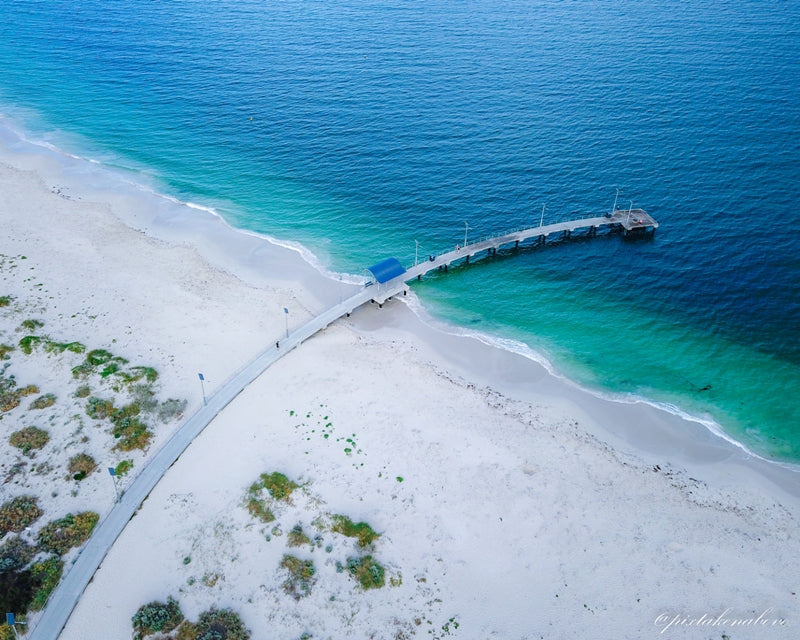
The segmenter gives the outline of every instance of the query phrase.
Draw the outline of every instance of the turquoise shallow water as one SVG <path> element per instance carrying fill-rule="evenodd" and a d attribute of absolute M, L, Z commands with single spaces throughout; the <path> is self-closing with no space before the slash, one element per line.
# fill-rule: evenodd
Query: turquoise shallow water
<path fill-rule="evenodd" d="M 465 221 L 473 237 L 538 222 L 542 203 L 547 203 L 546 221 L 609 210 L 617 187 L 622 188 L 621 204 L 645 207 L 662 225 L 652 240 L 630 241 L 612 235 L 494 259 L 414 286 L 430 310 L 453 323 L 530 344 L 570 377 L 604 391 L 639 394 L 718 421 L 729 434 L 764 456 L 800 461 L 800 238 L 797 234 L 800 154 L 800 9 L 795 3 L 706 1 L 657 6 L 644 2 L 499 2 L 285 2 L 172 0 L 158 3 L 11 1 L 0 6 L 0 107 L 38 138 L 106 164 L 144 172 L 175 197 L 212 206 L 237 226 L 306 244 L 331 268 L 355 273 L 389 254 L 411 264 L 417 239 L 423 255 L 451 248 L 463 239 Z"/>

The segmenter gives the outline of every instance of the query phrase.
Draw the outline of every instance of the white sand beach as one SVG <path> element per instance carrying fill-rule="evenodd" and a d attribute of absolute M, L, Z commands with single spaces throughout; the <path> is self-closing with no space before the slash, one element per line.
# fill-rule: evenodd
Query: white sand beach
<path fill-rule="evenodd" d="M 796 638 L 800 634 L 799 471 L 755 458 L 696 423 L 643 403 L 621 403 L 591 395 L 527 358 L 423 322 L 403 300 L 366 305 L 281 358 L 221 413 L 168 471 L 112 548 L 60 636 L 64 640 L 131 638 L 131 617 L 142 604 L 174 596 L 190 620 L 213 605 L 237 610 L 254 638 L 455 638 Z M 4 257 L 0 295 L 12 296 L 12 305 L 2 310 L 6 343 L 23 335 L 15 329 L 23 319 L 36 317 L 52 339 L 80 341 L 158 370 L 161 396 L 188 399 L 186 417 L 203 404 L 198 372 L 203 372 L 207 395 L 285 332 L 284 306 L 294 328 L 339 299 L 339 283 L 320 274 L 296 251 L 232 229 L 211 214 L 144 191 L 84 161 L 34 147 L 6 131 L 0 137 L 0 252 Z M 134 476 L 177 427 L 177 421 L 159 427 L 147 452 L 113 453 L 114 439 L 67 402 L 48 422 L 52 440 L 38 456 L 53 468 L 36 474 L 30 464 L 1 485 L 2 499 L 35 493 L 46 513 L 33 529 L 72 510 L 110 511 L 115 496 L 106 468 L 130 457 Z M 353 540 L 329 531 L 333 513 L 369 523 L 380 535 L 368 552 L 386 569 L 386 586 L 364 592 L 338 565 L 361 553 Z M 8 372 L 64 399 L 71 396 L 73 353 L 14 359 Z M 281 472 L 300 485 L 289 504 L 275 504 L 276 522 L 262 524 L 244 508 L 248 487 L 263 473 Z M 287 574 L 279 565 L 286 552 L 315 561 L 316 579 L 308 596 L 295 600 L 282 589 Z M 66 459 L 85 449 L 98 461 L 98 469 L 81 483 L 64 478 Z M 31 415 L 9 412 L 0 423 L 3 441 Z M 287 547 L 288 534 L 296 524 L 320 543 Z M 2 447 L 2 478 L 21 457 L 18 450 Z"/>

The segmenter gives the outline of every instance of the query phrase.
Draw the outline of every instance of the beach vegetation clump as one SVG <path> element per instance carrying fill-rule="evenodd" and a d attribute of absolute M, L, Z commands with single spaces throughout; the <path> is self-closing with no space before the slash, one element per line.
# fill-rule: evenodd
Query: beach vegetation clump
<path fill-rule="evenodd" d="M 307 544 L 311 544 L 311 540 L 304 532 L 301 524 L 298 524 L 294 526 L 287 536 L 287 545 L 291 547 L 298 547 Z"/>
<path fill-rule="evenodd" d="M 38 346 L 44 339 L 43 337 L 34 335 L 28 335 L 19 340 L 19 346 L 22 352 L 29 356 L 32 353 L 34 348 Z"/>
<path fill-rule="evenodd" d="M 17 536 L 11 538 L 0 546 L 0 572 L 20 570 L 29 563 L 36 553 L 36 549 L 31 545 L 21 538 Z"/>
<path fill-rule="evenodd" d="M 153 367 L 137 366 L 133 366 L 128 371 L 121 373 L 122 379 L 127 383 L 131 383 L 136 382 L 144 378 L 147 382 L 152 383 L 156 381 L 158 377 L 158 373 Z"/>
<path fill-rule="evenodd" d="M 230 609 L 220 609 L 213 608 L 200 614 L 198 622 L 194 625 L 197 633 L 196 640 L 249 640 L 251 636 L 238 614 Z"/>
<path fill-rule="evenodd" d="M 373 557 L 369 555 L 362 557 L 352 557 L 347 559 L 347 568 L 348 572 L 361 586 L 365 590 L 384 587 L 385 583 L 385 569 L 372 558 Z"/>
<path fill-rule="evenodd" d="M 0 538 L 8 532 L 20 532 L 37 520 L 43 513 L 38 504 L 38 497 L 27 495 L 23 495 L 12 499 L 0 505 Z"/>
<path fill-rule="evenodd" d="M 247 510 L 255 517 L 265 523 L 275 521 L 275 516 L 267 499 L 262 498 L 262 494 L 266 490 L 272 500 L 288 502 L 293 491 L 300 486 L 278 471 L 270 474 L 261 474 L 258 480 L 249 487 L 247 498 Z"/>
<path fill-rule="evenodd" d="M 92 512 L 83 512 L 76 515 L 70 513 L 60 519 L 50 522 L 41 529 L 37 537 L 40 547 L 45 550 L 61 556 L 71 549 L 84 543 L 88 538 L 99 519 L 99 514 Z"/>
<path fill-rule="evenodd" d="M 356 538 L 359 546 L 363 548 L 370 544 L 380 537 L 380 534 L 374 531 L 368 523 L 362 522 L 354 523 L 349 517 L 342 515 L 335 515 L 331 517 L 333 521 L 332 531 L 336 532 L 348 537 Z"/>
<path fill-rule="evenodd" d="M 114 469 L 115 475 L 121 477 L 126 475 L 133 468 L 134 464 L 132 460 L 122 460 Z"/>
<path fill-rule="evenodd" d="M 165 603 L 156 601 L 144 605 L 139 608 L 132 618 L 132 623 L 134 630 L 134 638 L 138 640 L 156 633 L 168 633 L 177 628 L 184 620 L 184 616 L 177 601 L 171 595 Z"/>
<path fill-rule="evenodd" d="M 315 577 L 316 571 L 312 560 L 303 560 L 291 555 L 284 555 L 280 564 L 280 567 L 287 570 L 289 575 L 286 581 L 282 585 L 284 592 L 298 600 L 301 598 L 309 595 L 316 579 Z"/>
<path fill-rule="evenodd" d="M 31 409 L 41 410 L 50 407 L 54 405 L 56 401 L 56 396 L 50 392 L 46 394 L 42 395 L 32 401 L 29 407 Z"/>
<path fill-rule="evenodd" d="M 14 375 L 4 376 L 5 368 L 9 365 L 5 365 L 0 375 L 0 412 L 7 412 L 12 410 L 20 404 L 21 398 L 39 392 L 37 385 L 28 385 L 22 388 L 18 387 Z"/>
<path fill-rule="evenodd" d="M 64 563 L 59 557 L 53 555 L 44 560 L 33 564 L 30 569 L 36 588 L 31 602 L 29 606 L 31 610 L 38 611 L 43 609 L 47 602 L 51 593 L 58 583 L 62 575 Z"/>
<path fill-rule="evenodd" d="M 38 319 L 26 319 L 21 323 L 20 328 L 24 329 L 30 332 L 33 332 L 40 328 L 44 326 L 44 322 Z"/>
<path fill-rule="evenodd" d="M 288 502 L 293 491 L 300 486 L 283 474 L 278 472 L 274 472 L 270 474 L 261 474 L 259 482 L 255 484 L 260 484 L 261 488 L 266 489 L 273 499 Z"/>
<path fill-rule="evenodd" d="M 273 522 L 276 519 L 274 514 L 264 501 L 250 495 L 248 496 L 247 507 L 248 511 L 251 515 L 265 523 Z"/>
<path fill-rule="evenodd" d="M 79 481 L 84 479 L 96 469 L 97 465 L 93 457 L 85 453 L 81 453 L 71 457 L 68 464 L 68 470 L 74 480 Z"/>
<path fill-rule="evenodd" d="M 13 432 L 9 438 L 9 444 L 21 450 L 23 454 L 29 455 L 31 451 L 43 448 L 50 439 L 48 431 L 34 426 L 29 426 L 17 431 Z"/>
<path fill-rule="evenodd" d="M 7 360 L 10 358 L 9 354 L 14 350 L 14 346 L 4 344 L 0 344 L 0 360 Z"/>
<path fill-rule="evenodd" d="M 65 351 L 69 351 L 73 353 L 81 353 L 85 352 L 86 348 L 82 343 L 78 342 L 61 343 L 46 339 L 44 342 L 44 348 L 47 353 L 62 353 Z"/>
<path fill-rule="evenodd" d="M 110 417 L 114 413 L 115 409 L 113 401 L 93 396 L 88 398 L 85 411 L 88 416 L 93 419 L 102 420 Z"/>
<path fill-rule="evenodd" d="M 76 390 L 74 394 L 76 398 L 84 398 L 88 397 L 91 393 L 91 388 L 87 385 L 80 385 Z"/>
<path fill-rule="evenodd" d="M 10 305 L 12 299 L 11 296 L 5 295 L 4 296 L 0 296 L 0 307 L 6 307 Z"/>
<path fill-rule="evenodd" d="M 152 439 L 153 435 L 146 424 L 141 421 L 138 417 L 124 415 L 118 418 L 112 417 L 113 427 L 112 434 L 118 441 L 114 448 L 123 451 L 131 451 L 137 449 L 146 449 L 149 445 Z"/>

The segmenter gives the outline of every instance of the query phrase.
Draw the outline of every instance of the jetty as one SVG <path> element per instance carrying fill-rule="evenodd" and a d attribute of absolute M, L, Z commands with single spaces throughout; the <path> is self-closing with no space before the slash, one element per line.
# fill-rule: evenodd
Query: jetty
<path fill-rule="evenodd" d="M 59 636 L 84 591 L 115 541 L 158 482 L 191 443 L 219 413 L 268 368 L 286 354 L 334 322 L 366 303 L 382 304 L 394 296 L 407 293 L 409 283 L 436 269 L 444 269 L 458 260 L 468 263 L 470 258 L 482 253 L 493 255 L 504 246 L 520 247 L 526 241 L 541 245 L 546 243 L 548 238 L 567 237 L 580 230 L 593 237 L 600 228 L 622 230 L 623 234 L 653 232 L 659 224 L 642 209 L 617 210 L 616 201 L 612 212 L 607 215 L 574 219 L 532 227 L 478 240 L 469 244 L 465 242 L 451 251 L 438 255 L 433 255 L 407 269 L 395 258 L 388 258 L 369 268 L 372 277 L 355 294 L 322 312 L 292 331 L 281 337 L 277 341 L 264 339 L 269 346 L 241 369 L 229 377 L 176 431 L 148 461 L 102 519 L 71 565 L 65 567 L 65 574 L 51 595 L 40 617 L 29 631 L 28 640 L 53 640 Z"/>
<path fill-rule="evenodd" d="M 407 283 L 437 269 L 446 270 L 455 262 L 469 263 L 471 258 L 484 254 L 488 256 L 496 255 L 498 249 L 508 246 L 519 248 L 527 241 L 533 240 L 527 246 L 545 245 L 548 240 L 568 238 L 577 232 L 583 231 L 586 236 L 592 237 L 597 235 L 599 229 L 622 232 L 626 236 L 631 234 L 654 233 L 659 223 L 643 209 L 632 209 L 622 210 L 615 207 L 610 213 L 600 216 L 576 218 L 549 224 L 519 229 L 499 235 L 482 238 L 469 244 L 457 245 L 454 250 L 438 255 L 432 254 L 406 270 L 397 260 L 390 258 L 369 268 L 375 279 L 366 286 L 375 286 L 369 297 L 372 301 L 382 305 L 386 300 L 407 290 Z"/>

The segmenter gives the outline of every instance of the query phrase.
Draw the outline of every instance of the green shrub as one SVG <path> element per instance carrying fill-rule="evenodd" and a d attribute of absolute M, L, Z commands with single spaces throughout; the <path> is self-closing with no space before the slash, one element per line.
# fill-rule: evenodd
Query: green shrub
<path fill-rule="evenodd" d="M 34 348 L 35 348 L 45 339 L 41 337 L 33 335 L 29 335 L 22 338 L 19 342 L 20 349 L 27 355 L 31 354 Z"/>
<path fill-rule="evenodd" d="M 361 558 L 353 557 L 348 559 L 347 564 L 347 568 L 350 575 L 356 579 L 364 590 L 376 588 L 382 588 L 385 584 L 385 569 L 375 561 L 370 555 Z"/>
<path fill-rule="evenodd" d="M 0 572 L 17 570 L 22 568 L 27 565 L 36 553 L 36 549 L 20 537 L 13 537 L 0 546 Z"/>
<path fill-rule="evenodd" d="M 11 357 L 8 354 L 14 350 L 14 347 L 9 345 L 4 344 L 0 344 L 0 360 L 7 360 Z"/>
<path fill-rule="evenodd" d="M 365 547 L 373 542 L 381 535 L 374 531 L 369 524 L 362 522 L 354 523 L 349 517 L 342 515 L 335 515 L 332 517 L 333 521 L 332 531 L 336 532 L 348 537 L 356 538 L 360 547 Z"/>
<path fill-rule="evenodd" d="M 85 453 L 81 453 L 71 457 L 68 464 L 68 470 L 69 472 L 75 480 L 79 481 L 85 478 L 96 469 L 97 465 L 93 457 Z"/>
<path fill-rule="evenodd" d="M 290 480 L 282 473 L 274 472 L 271 474 L 262 474 L 258 483 L 262 489 L 266 489 L 272 498 L 276 500 L 288 501 L 292 492 L 300 486 Z"/>
<path fill-rule="evenodd" d="M 109 352 L 102 349 L 96 349 L 87 353 L 86 358 L 86 363 L 93 367 L 108 363 L 114 356 Z"/>
<path fill-rule="evenodd" d="M 297 524 L 289 533 L 287 537 L 287 545 L 291 547 L 297 547 L 306 544 L 311 544 L 311 540 L 303 531 L 301 524 Z"/>
<path fill-rule="evenodd" d="M 284 592 L 298 600 L 303 597 L 308 596 L 316 579 L 314 578 L 316 571 L 312 560 L 302 560 L 294 556 L 288 555 L 284 555 L 279 567 L 288 570 L 289 575 L 287 579 L 282 585 Z"/>
<path fill-rule="evenodd" d="M 44 326 L 44 322 L 40 320 L 36 319 L 26 319 L 21 323 L 21 327 L 27 330 L 32 332 Z"/>
<path fill-rule="evenodd" d="M 35 563 L 31 566 L 31 571 L 36 587 L 32 600 L 30 604 L 30 609 L 37 611 L 43 609 L 47 602 L 51 593 L 58 583 L 61 577 L 63 570 L 63 562 L 58 556 L 52 556 L 43 561 Z"/>
<path fill-rule="evenodd" d="M 48 393 L 40 396 L 31 402 L 29 406 L 30 409 L 35 409 L 39 410 L 43 409 L 48 408 L 54 405 L 56 401 L 56 397 L 53 393 Z"/>
<path fill-rule="evenodd" d="M 33 450 L 42 448 L 46 445 L 50 438 L 49 433 L 45 430 L 31 426 L 12 433 L 9 439 L 9 444 L 17 448 L 21 449 L 23 454 L 27 455 Z"/>
<path fill-rule="evenodd" d="M 184 616 L 177 601 L 170 596 L 165 603 L 154 601 L 139 608 L 132 618 L 132 624 L 135 632 L 134 638 L 138 639 L 159 632 L 168 633 L 178 627 L 184 621 Z"/>
<path fill-rule="evenodd" d="M 143 378 L 151 383 L 156 381 L 158 377 L 158 373 L 153 367 L 138 366 L 130 367 L 128 371 L 121 374 L 122 377 L 125 382 L 134 382 Z"/>
<path fill-rule="evenodd" d="M 41 529 L 37 538 L 41 548 L 61 556 L 74 547 L 83 544 L 88 538 L 99 519 L 99 515 L 93 512 L 83 512 L 76 515 L 67 514 L 64 518 L 50 522 Z"/>
<path fill-rule="evenodd" d="M 39 508 L 37 497 L 23 495 L 6 502 L 0 506 L 0 537 L 11 531 L 16 532 L 20 532 L 34 522 L 42 515 L 43 511 Z"/>
<path fill-rule="evenodd" d="M 124 476 L 133 468 L 134 464 L 132 460 L 122 460 L 115 468 L 115 474 L 120 477 Z"/>
<path fill-rule="evenodd" d="M 62 353 L 65 351 L 69 351 L 75 353 L 83 353 L 86 348 L 82 343 L 78 342 L 60 343 L 48 339 L 44 341 L 45 351 L 49 353 Z"/>
<path fill-rule="evenodd" d="M 11 296 L 6 295 L 4 296 L 0 296 L 0 307 L 4 307 L 9 306 L 9 305 L 11 301 Z"/>
<path fill-rule="evenodd" d="M 213 608 L 200 615 L 196 626 L 196 640 L 250 640 L 250 634 L 237 614 L 230 609 L 220 609 Z"/>
<path fill-rule="evenodd" d="M 76 390 L 74 395 L 78 398 L 85 398 L 89 396 L 91 392 L 91 388 L 87 385 L 80 385 Z"/>

